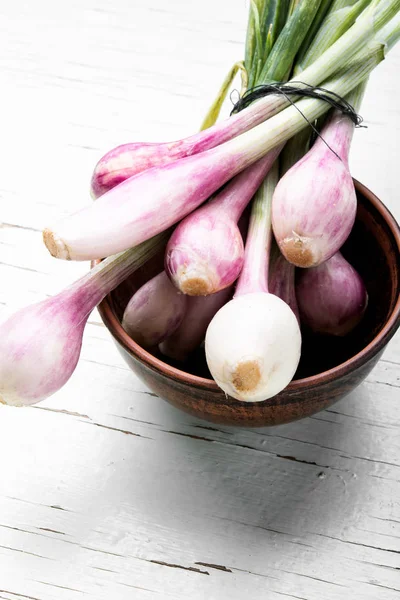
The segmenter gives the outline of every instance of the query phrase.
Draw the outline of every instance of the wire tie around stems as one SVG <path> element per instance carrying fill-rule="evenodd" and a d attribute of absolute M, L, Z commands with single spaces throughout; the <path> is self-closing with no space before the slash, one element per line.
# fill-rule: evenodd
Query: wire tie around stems
<path fill-rule="evenodd" d="M 294 106 L 303 117 L 315 133 L 337 157 L 341 160 L 339 156 L 329 145 L 321 135 L 315 126 L 302 112 L 290 96 L 315 98 L 326 102 L 346 116 L 352 121 L 357 128 L 366 126 L 362 125 L 363 119 L 355 110 L 352 105 L 339 95 L 322 87 L 310 85 L 300 81 L 295 81 L 289 84 L 277 82 L 268 84 L 259 85 L 247 90 L 239 100 L 234 105 L 230 115 L 235 114 L 246 108 L 254 101 L 269 95 L 282 95 L 287 99 L 290 104 Z"/>

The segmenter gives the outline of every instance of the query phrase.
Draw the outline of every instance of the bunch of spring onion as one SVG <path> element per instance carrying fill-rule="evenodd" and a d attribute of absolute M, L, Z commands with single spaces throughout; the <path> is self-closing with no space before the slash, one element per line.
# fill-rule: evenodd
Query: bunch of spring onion
<path fill-rule="evenodd" d="M 339 252 L 354 223 L 356 199 L 347 161 L 353 127 L 347 116 L 331 112 L 315 144 L 280 177 L 288 150 L 285 144 L 299 133 L 327 113 L 329 106 L 322 99 L 268 95 L 223 121 L 215 122 L 237 64 L 225 82 L 205 122 L 208 127 L 188 138 L 176 142 L 156 144 L 138 143 L 124 144 L 104 155 L 93 172 L 91 192 L 96 201 L 44 231 L 44 241 L 53 257 L 70 260 L 105 259 L 86 276 L 51 299 L 20 311 L 0 326 L 0 402 L 16 405 L 34 404 L 54 393 L 70 378 L 78 360 L 84 327 L 91 310 L 113 289 L 166 244 L 165 270 L 148 282 L 128 302 L 121 324 L 134 339 L 153 352 L 161 351 L 175 360 L 183 360 L 205 339 L 206 358 L 214 380 L 231 397 L 248 402 L 265 400 L 284 389 L 294 376 L 300 356 L 301 340 L 298 315 L 312 330 L 343 335 L 358 323 L 366 306 L 366 292 L 360 277 Z M 253 0 L 251 4 L 242 75 L 243 90 L 274 81 L 295 83 L 301 73 L 301 81 L 346 98 L 354 91 L 357 99 L 368 76 L 400 37 L 400 0 L 281 0 Z M 241 234 L 237 223 L 252 199 L 248 236 Z M 269 261 L 272 230 L 283 257 Z M 350 290 L 346 307 L 338 290 L 340 285 Z M 294 290 L 294 267 L 303 268 Z M 338 317 L 326 323 L 326 311 Z"/>

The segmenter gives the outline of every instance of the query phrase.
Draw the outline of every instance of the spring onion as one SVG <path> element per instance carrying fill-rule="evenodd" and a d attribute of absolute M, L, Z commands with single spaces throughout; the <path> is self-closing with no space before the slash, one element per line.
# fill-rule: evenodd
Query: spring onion
<path fill-rule="evenodd" d="M 83 277 L 60 293 L 53 297 L 22 309 L 14 314 L 0 326 L 0 403 L 18 406 L 35 404 L 53 394 L 66 383 L 74 371 L 79 358 L 84 330 L 88 317 L 97 304 L 112 290 L 159 251 L 165 242 L 167 236 L 164 232 L 133 249 L 107 259 L 99 264 Z"/>
<path fill-rule="evenodd" d="M 272 235 L 270 214 L 272 194 L 278 178 L 278 169 L 276 164 L 256 194 L 253 204 L 246 244 L 244 266 L 238 282 L 234 298 L 220 309 L 212 320 L 206 332 L 205 345 L 207 364 L 214 379 L 222 390 L 232 397 L 242 401 L 263 401 L 275 395 L 288 385 L 295 373 L 300 358 L 301 344 L 301 335 L 296 316 L 286 303 L 277 296 L 268 292 L 268 272 L 269 250 Z"/>
<path fill-rule="evenodd" d="M 355 190 L 348 163 L 348 157 L 355 124 L 346 116 L 336 110 L 322 129 L 320 136 L 310 150 L 281 178 L 274 194 L 272 214 L 274 234 L 283 255 L 296 266 L 303 267 L 317 266 L 337 252 L 347 238 L 354 224 L 357 202 Z M 347 99 L 358 109 L 365 87 L 365 81 Z"/>

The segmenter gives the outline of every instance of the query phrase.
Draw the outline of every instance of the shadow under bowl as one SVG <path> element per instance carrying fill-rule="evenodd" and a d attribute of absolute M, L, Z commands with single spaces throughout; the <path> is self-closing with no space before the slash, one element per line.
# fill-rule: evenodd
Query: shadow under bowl
<path fill-rule="evenodd" d="M 242 402 L 226 396 L 210 377 L 203 350 L 196 351 L 185 365 L 169 362 L 161 355 L 153 355 L 142 348 L 131 339 L 122 328 L 120 321 L 125 307 L 133 292 L 152 276 L 162 270 L 162 256 L 151 261 L 106 297 L 98 308 L 104 323 L 111 333 L 123 358 L 138 377 L 156 394 L 187 413 L 208 421 L 227 425 L 261 427 L 281 424 L 309 416 L 328 407 L 348 394 L 362 382 L 377 362 L 400 324 L 400 229 L 393 216 L 377 197 L 363 185 L 355 181 L 358 200 L 357 217 L 352 231 L 342 250 L 343 254 L 362 276 L 369 294 L 369 304 L 362 322 L 348 335 L 342 338 L 313 335 L 303 331 L 302 357 L 294 379 L 281 393 L 263 402 Z"/>

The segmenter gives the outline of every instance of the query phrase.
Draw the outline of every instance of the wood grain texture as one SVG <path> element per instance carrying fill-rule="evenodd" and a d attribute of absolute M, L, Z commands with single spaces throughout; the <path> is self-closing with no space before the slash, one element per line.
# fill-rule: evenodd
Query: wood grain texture
<path fill-rule="evenodd" d="M 380 600 L 400 599 L 400 335 L 396 336 L 365 383 L 341 403 L 309 419 L 267 430 L 240 431 L 208 424 L 182 414 L 154 396 L 130 373 L 95 312 L 85 332 L 82 360 L 70 382 L 49 401 L 28 409 L 1 408 L 0 434 L 0 597 L 7 600 L 144 599 L 148 598 L 241 600 L 246 596 L 263 599 L 341 600 L 345 598 Z M 87 269 L 87 264 L 69 264 L 52 260 L 41 243 L 41 228 L 88 202 L 90 171 L 101 154 L 118 143 L 140 139 L 153 141 L 179 138 L 197 129 L 230 63 L 242 57 L 247 6 L 243 0 L 195 2 L 150 0 L 86 0 L 63 2 L 13 0 L 0 3 L 0 67 L 1 99 L 0 122 L 0 320 L 21 306 L 55 293 Z M 400 47 L 372 75 L 362 111 L 368 129 L 356 131 L 351 160 L 353 175 L 376 193 L 399 219 L 398 191 Z"/>

